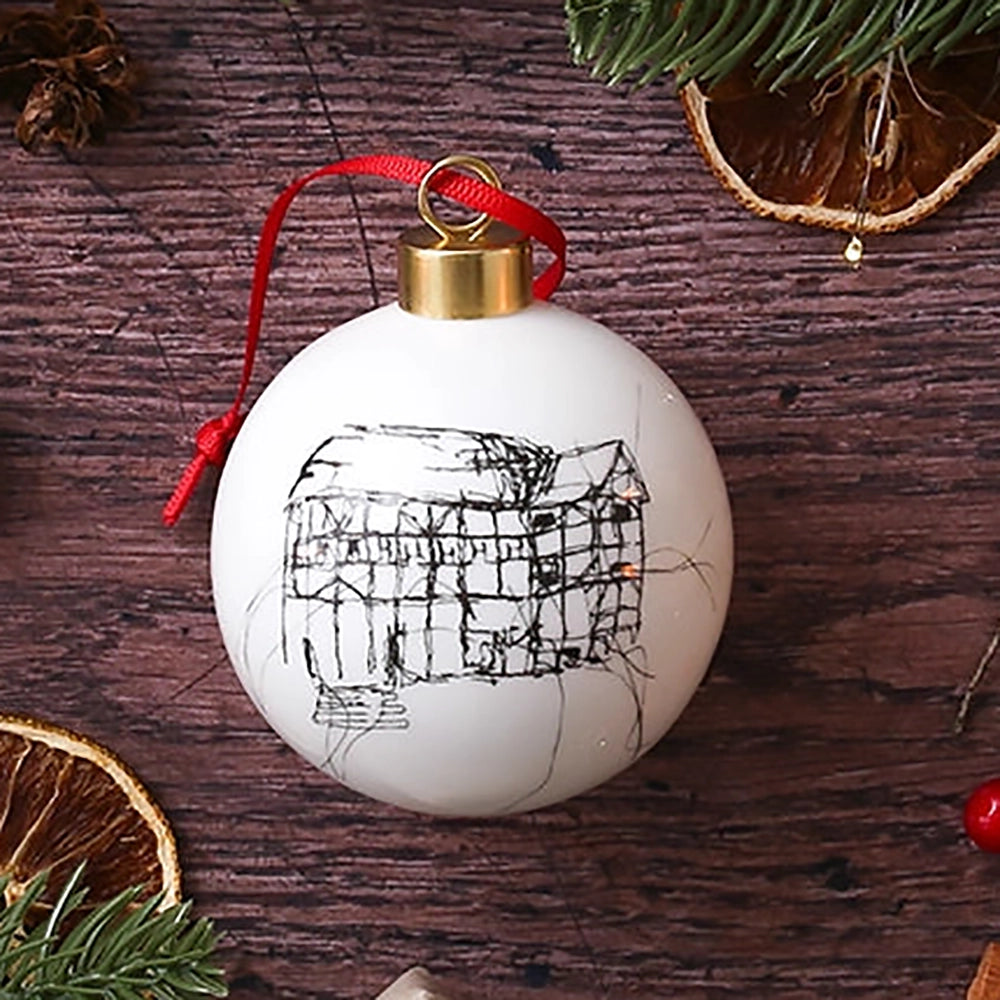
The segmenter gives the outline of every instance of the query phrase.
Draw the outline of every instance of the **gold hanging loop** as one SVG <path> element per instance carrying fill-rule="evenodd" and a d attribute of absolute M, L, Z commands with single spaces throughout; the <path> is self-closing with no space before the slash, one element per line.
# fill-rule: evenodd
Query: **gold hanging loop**
<path fill-rule="evenodd" d="M 484 233 L 491 221 L 491 216 L 485 211 L 468 223 L 454 225 L 444 222 L 432 210 L 429 203 L 430 181 L 434 175 L 447 168 L 464 168 L 495 188 L 502 189 L 500 178 L 492 166 L 483 160 L 467 154 L 454 154 L 437 161 L 421 180 L 417 193 L 417 206 L 418 212 L 423 221 L 442 237 L 445 241 L 474 241 Z"/>

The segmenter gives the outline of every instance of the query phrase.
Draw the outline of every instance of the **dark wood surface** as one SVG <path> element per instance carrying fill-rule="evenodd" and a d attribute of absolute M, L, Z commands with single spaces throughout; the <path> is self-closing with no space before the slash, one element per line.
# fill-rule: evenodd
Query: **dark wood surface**
<path fill-rule="evenodd" d="M 842 236 L 756 220 L 730 201 L 700 163 L 670 85 L 610 92 L 568 63 L 558 3 L 205 0 L 117 0 L 108 9 L 147 71 L 141 122 L 100 148 L 31 158 L 0 135 L 0 709 L 42 715 L 108 743 L 135 766 L 176 823 L 188 891 L 225 932 L 225 959 L 238 998 L 368 998 L 416 962 L 488 998 L 959 998 L 1000 918 L 1000 862 L 973 849 L 961 834 L 960 807 L 973 784 L 1000 771 L 1000 678 L 987 681 L 963 737 L 950 735 L 958 694 L 1000 616 L 1000 284 L 997 280 L 1000 192 L 994 170 L 918 229 L 872 241 L 859 272 L 841 262 Z M 254 238 L 272 197 L 292 177 L 343 154 L 390 150 L 433 158 L 459 149 L 488 157 L 513 190 L 552 213 L 571 239 L 570 272 L 557 301 L 616 328 L 674 374 L 714 437 L 732 494 L 739 562 L 728 626 L 708 678 L 674 730 L 630 771 L 589 795 L 533 815 L 486 821 L 429 820 L 363 800 L 302 763 L 257 717 L 227 664 L 213 615 L 206 560 L 213 481 L 206 483 L 177 529 L 163 530 L 157 518 L 200 421 L 226 408 L 236 381 Z M 254 392 L 317 333 L 393 297 L 392 239 L 412 218 L 412 193 L 385 182 L 334 183 L 303 197 L 288 224 L 272 288 Z"/>

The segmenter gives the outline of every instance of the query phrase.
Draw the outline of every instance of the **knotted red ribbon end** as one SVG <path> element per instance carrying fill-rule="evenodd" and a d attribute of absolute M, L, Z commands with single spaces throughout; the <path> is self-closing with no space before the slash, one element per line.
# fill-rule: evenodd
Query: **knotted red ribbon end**
<path fill-rule="evenodd" d="M 163 523 L 170 528 L 176 524 L 190 499 L 206 467 L 212 465 L 221 468 L 225 461 L 230 446 L 237 434 L 244 418 L 236 409 L 232 409 L 222 416 L 211 419 L 201 426 L 195 435 L 195 455 L 182 474 L 170 498 L 164 506 L 161 515 Z"/>

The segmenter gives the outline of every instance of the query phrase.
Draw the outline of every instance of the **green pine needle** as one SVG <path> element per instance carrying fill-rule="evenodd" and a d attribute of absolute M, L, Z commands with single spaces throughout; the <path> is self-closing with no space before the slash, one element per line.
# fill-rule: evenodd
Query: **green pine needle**
<path fill-rule="evenodd" d="M 211 923 L 206 919 L 191 920 L 189 901 L 158 912 L 162 893 L 138 904 L 141 887 L 132 887 L 87 913 L 67 932 L 63 933 L 67 917 L 79 909 L 87 893 L 81 886 L 83 869 L 81 865 L 66 882 L 46 921 L 32 927 L 27 919 L 46 888 L 47 872 L 33 879 L 17 902 L 0 909 L 0 1000 L 191 1000 L 229 995 L 222 972 L 211 962 L 217 940 Z M 0 905 L 10 879 L 10 875 L 0 878 Z"/>
<path fill-rule="evenodd" d="M 762 49 L 754 64 L 760 82 L 774 89 L 797 80 L 821 80 L 840 72 L 859 75 L 895 51 L 908 61 L 927 55 L 938 61 L 965 43 L 1000 25 L 1000 0 L 564 0 L 571 54 L 578 64 L 590 64 L 593 74 L 612 85 L 632 76 L 641 87 L 667 72 L 676 71 L 679 85 L 694 79 L 709 87 L 730 74 L 759 45 Z"/>

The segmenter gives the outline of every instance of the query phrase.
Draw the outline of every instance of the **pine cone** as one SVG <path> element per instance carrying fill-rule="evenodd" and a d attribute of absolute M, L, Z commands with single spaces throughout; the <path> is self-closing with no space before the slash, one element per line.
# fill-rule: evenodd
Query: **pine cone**
<path fill-rule="evenodd" d="M 17 139 L 27 151 L 36 152 L 46 141 L 73 149 L 104 138 L 108 129 L 134 121 L 139 109 L 133 94 L 139 75 L 117 32 L 95 0 L 56 0 L 54 13 L 36 10 L 0 12 L 0 97 L 9 101 L 21 112 L 14 129 Z"/>

